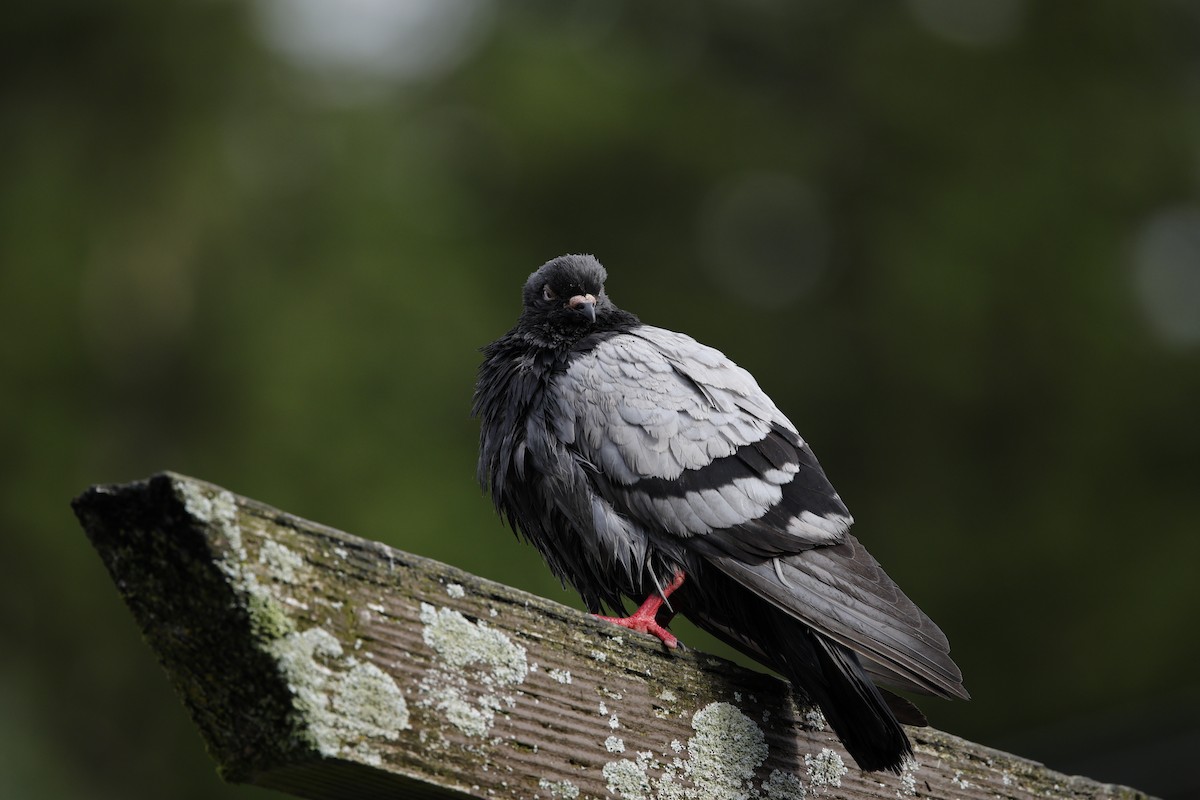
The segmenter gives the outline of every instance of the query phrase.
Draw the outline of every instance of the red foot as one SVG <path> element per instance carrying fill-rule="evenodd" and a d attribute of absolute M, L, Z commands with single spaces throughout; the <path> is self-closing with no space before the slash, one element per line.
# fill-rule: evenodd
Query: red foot
<path fill-rule="evenodd" d="M 653 635 L 660 639 L 666 647 L 674 649 L 678 646 L 678 638 L 657 622 L 656 616 L 666 599 L 683 584 L 686 574 L 682 571 L 677 571 L 671 583 L 659 594 L 651 594 L 631 616 L 618 618 L 598 615 L 593 615 L 600 619 L 636 631 Z"/>

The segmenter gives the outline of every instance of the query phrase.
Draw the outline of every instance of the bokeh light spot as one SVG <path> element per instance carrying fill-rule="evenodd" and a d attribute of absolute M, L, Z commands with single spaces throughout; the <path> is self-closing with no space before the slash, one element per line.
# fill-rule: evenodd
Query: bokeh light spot
<path fill-rule="evenodd" d="M 909 7 L 917 22 L 931 34 L 956 44 L 976 47 L 1001 45 L 1012 39 L 1020 29 L 1024 10 L 1022 0 L 909 0 Z"/>
<path fill-rule="evenodd" d="M 1139 234 L 1135 246 L 1133 267 L 1138 291 L 1144 308 L 1155 331 L 1165 343 L 1176 345 L 1200 345 L 1200 206 L 1171 207 L 1158 213 L 1145 224 Z"/>
<path fill-rule="evenodd" d="M 481 40 L 492 8 L 488 0 L 409 0 L 400 3 L 387 0 L 344 0 L 334 3 L 317 0 L 260 0 L 256 5 L 258 26 L 266 44 L 298 67 L 320 73 L 344 74 L 400 82 L 437 76 L 461 62 Z"/>

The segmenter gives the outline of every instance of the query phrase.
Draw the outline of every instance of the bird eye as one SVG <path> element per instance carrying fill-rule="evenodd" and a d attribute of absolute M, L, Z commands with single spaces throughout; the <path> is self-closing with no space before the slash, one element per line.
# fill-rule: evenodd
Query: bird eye
<path fill-rule="evenodd" d="M 548 302 L 553 301 L 557 299 L 557 295 L 551 288 L 548 284 L 543 287 L 543 299 Z"/>

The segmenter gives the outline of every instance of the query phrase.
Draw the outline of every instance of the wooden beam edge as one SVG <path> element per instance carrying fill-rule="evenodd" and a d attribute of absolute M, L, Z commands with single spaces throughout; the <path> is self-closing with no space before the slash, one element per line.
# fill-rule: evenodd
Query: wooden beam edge
<path fill-rule="evenodd" d="M 918 758 L 900 775 L 859 772 L 816 710 L 797 703 L 785 683 L 699 652 L 667 653 L 655 640 L 615 628 L 570 608 L 427 559 L 319 525 L 184 475 L 163 473 L 133 484 L 91 487 L 72 503 L 80 521 L 207 743 L 223 777 L 314 798 L 428 797 L 601 798 L 760 798 L 784 800 L 825 795 L 852 798 L 1145 798 L 1135 790 L 1053 772 L 1040 764 L 929 729 L 910 728 Z"/>

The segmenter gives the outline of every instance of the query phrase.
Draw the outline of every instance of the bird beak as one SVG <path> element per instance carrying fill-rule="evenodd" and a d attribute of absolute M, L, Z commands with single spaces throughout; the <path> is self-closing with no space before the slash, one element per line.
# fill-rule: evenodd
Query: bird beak
<path fill-rule="evenodd" d="M 595 323 L 596 319 L 596 297 L 590 293 L 585 295 L 576 295 L 570 298 L 568 302 L 569 307 L 577 310 L 584 314 L 588 319 L 590 323 Z"/>

